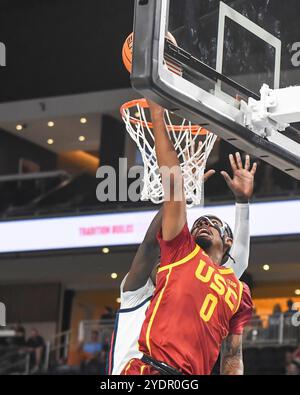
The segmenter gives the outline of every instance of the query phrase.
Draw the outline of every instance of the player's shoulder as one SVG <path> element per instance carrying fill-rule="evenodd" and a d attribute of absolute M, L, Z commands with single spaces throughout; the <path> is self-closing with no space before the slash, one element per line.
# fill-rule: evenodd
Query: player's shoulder
<path fill-rule="evenodd" d="M 184 263 L 183 260 L 187 261 L 191 259 L 196 255 L 200 248 L 197 246 L 195 241 L 191 234 L 189 229 L 187 223 L 186 223 L 180 233 L 172 240 L 163 240 L 161 233 L 161 231 L 158 235 L 158 240 L 160 245 L 161 255 L 161 259 L 160 268 L 171 265 L 178 265 Z"/>
<path fill-rule="evenodd" d="M 164 240 L 162 232 L 162 229 L 160 229 L 157 235 L 157 240 L 161 243 L 168 245 L 180 245 L 180 242 L 186 239 L 192 238 L 187 222 L 186 222 L 179 233 L 171 240 Z"/>
<path fill-rule="evenodd" d="M 241 304 L 250 308 L 252 308 L 253 305 L 251 292 L 250 288 L 245 282 L 241 282 L 242 290 Z"/>
<path fill-rule="evenodd" d="M 250 288 L 245 282 L 241 281 L 240 280 L 241 285 L 243 288 L 243 293 L 245 293 L 245 294 L 250 296 L 251 298 L 251 292 Z"/>

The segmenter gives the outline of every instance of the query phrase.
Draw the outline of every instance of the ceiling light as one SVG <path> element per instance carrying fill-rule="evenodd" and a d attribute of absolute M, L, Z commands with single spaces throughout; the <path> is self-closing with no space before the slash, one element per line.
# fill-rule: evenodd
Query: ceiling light
<path fill-rule="evenodd" d="M 118 276 L 117 273 L 112 273 L 111 276 L 112 279 L 117 279 Z"/>
<path fill-rule="evenodd" d="M 296 289 L 295 291 L 295 295 L 300 296 L 300 289 Z"/>
<path fill-rule="evenodd" d="M 24 127 L 23 125 L 19 124 L 17 125 L 16 126 L 16 130 L 18 131 L 22 131 Z"/>
<path fill-rule="evenodd" d="M 268 271 L 270 270 L 270 266 L 268 265 L 264 265 L 263 268 L 263 270 Z"/>
<path fill-rule="evenodd" d="M 47 140 L 47 144 L 52 145 L 54 144 L 54 140 L 50 138 L 50 139 Z"/>
<path fill-rule="evenodd" d="M 109 248 L 106 247 L 102 249 L 102 251 L 104 254 L 108 254 L 110 252 Z"/>
<path fill-rule="evenodd" d="M 48 123 L 48 127 L 54 127 L 54 125 L 55 125 L 53 121 L 49 121 Z"/>
<path fill-rule="evenodd" d="M 81 142 L 84 142 L 86 139 L 86 137 L 84 136 L 79 136 L 78 140 Z"/>
<path fill-rule="evenodd" d="M 82 124 L 86 124 L 87 123 L 87 119 L 84 117 L 83 116 L 80 120 L 81 125 Z"/>

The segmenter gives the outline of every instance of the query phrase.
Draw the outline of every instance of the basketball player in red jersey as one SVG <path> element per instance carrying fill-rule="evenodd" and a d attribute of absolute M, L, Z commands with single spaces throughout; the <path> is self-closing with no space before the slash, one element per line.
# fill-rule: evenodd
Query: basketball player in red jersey
<path fill-rule="evenodd" d="M 161 252 L 161 261 L 156 280 L 156 289 L 146 315 L 139 341 L 139 348 L 143 355 L 140 359 L 133 359 L 124 367 L 123 374 L 179 374 L 194 375 L 210 374 L 218 357 L 223 342 L 221 366 L 221 374 L 243 374 L 242 347 L 242 335 L 244 327 L 252 316 L 252 303 L 249 289 L 246 284 L 239 282 L 232 269 L 223 268 L 222 264 L 233 242 L 230 227 L 215 216 L 205 216 L 198 219 L 190 232 L 187 226 L 186 209 L 180 165 L 175 149 L 166 132 L 163 117 L 164 111 L 159 105 L 149 102 L 154 129 L 155 143 L 158 162 L 162 175 L 162 181 L 166 197 L 163 208 L 162 229 L 158 236 Z M 234 174 L 233 179 L 225 172 L 221 173 L 230 187 L 234 185 L 237 201 L 244 202 L 252 196 L 254 175 L 256 171 L 256 163 L 250 171 L 250 160 L 248 156 L 244 168 L 240 155 L 236 153 L 236 158 L 230 158 Z"/>

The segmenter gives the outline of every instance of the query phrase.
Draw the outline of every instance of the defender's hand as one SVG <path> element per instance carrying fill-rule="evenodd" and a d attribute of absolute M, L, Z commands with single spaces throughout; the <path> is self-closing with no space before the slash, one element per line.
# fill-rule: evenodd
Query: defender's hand
<path fill-rule="evenodd" d="M 257 168 L 257 163 L 253 164 L 252 169 L 250 162 L 250 156 L 248 155 L 246 156 L 245 165 L 243 165 L 240 153 L 236 153 L 235 156 L 231 155 L 229 157 L 230 162 L 233 174 L 232 179 L 227 172 L 223 171 L 221 173 L 225 180 L 228 186 L 233 193 L 238 203 L 247 203 L 251 198 L 253 194 L 254 186 L 254 178 Z"/>
<path fill-rule="evenodd" d="M 203 178 L 204 182 L 205 182 L 216 173 L 216 171 L 212 169 L 213 170 L 209 170 L 205 173 Z"/>

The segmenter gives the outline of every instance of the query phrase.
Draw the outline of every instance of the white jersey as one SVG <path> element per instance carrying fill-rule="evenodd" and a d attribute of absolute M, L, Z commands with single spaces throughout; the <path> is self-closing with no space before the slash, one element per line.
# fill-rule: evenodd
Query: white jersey
<path fill-rule="evenodd" d="M 109 358 L 108 373 L 114 375 L 120 375 L 120 374 L 128 361 L 134 358 L 141 358 L 142 354 L 138 348 L 138 341 L 143 323 L 145 318 L 146 311 L 149 305 L 155 289 L 155 287 L 151 279 L 149 278 L 146 284 L 137 290 L 133 291 L 124 292 L 123 289 L 127 275 L 122 282 L 120 289 L 121 301 L 120 309 L 117 313 Z"/>

